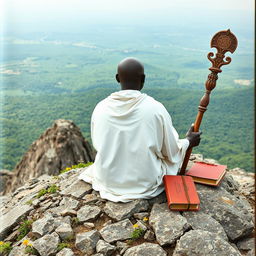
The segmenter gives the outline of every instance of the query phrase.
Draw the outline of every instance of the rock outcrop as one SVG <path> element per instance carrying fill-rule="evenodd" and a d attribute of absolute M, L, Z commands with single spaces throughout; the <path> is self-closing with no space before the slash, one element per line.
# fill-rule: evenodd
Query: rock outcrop
<path fill-rule="evenodd" d="M 1 190 L 2 195 L 13 191 L 24 184 L 29 179 L 38 177 L 44 174 L 51 175 L 55 175 L 59 174 L 59 171 L 65 168 L 80 162 L 86 163 L 94 160 L 94 153 L 89 143 L 84 138 L 80 130 L 72 121 L 59 119 L 55 121 L 52 127 L 47 129 L 39 138 L 38 140 L 34 141 L 30 148 L 23 157 L 12 172 L 12 177 L 4 180 L 4 185 Z M 0 176 L 4 176 L 3 172 Z"/>
<path fill-rule="evenodd" d="M 98 192 L 93 190 L 90 184 L 77 179 L 78 175 L 85 169 L 81 167 L 56 176 L 45 175 L 28 180 L 24 185 L 8 195 L 0 197 L 1 222 L 0 235 L 3 242 L 11 242 L 12 246 L 9 256 L 25 255 L 25 250 L 33 248 L 31 255 L 49 256 L 53 255 L 60 256 L 88 255 L 101 256 L 107 255 L 142 256 L 163 256 L 172 255 L 176 256 L 209 255 L 232 255 L 236 256 L 247 255 L 254 255 L 254 227 L 253 208 L 241 191 L 241 185 L 233 179 L 232 171 L 228 171 L 218 188 L 196 184 L 197 189 L 201 202 L 199 212 L 173 212 L 168 209 L 164 192 L 155 198 L 148 200 L 137 200 L 127 203 L 114 203 L 101 198 Z M 32 223 L 26 235 L 18 240 L 20 233 L 20 224 L 25 222 L 30 219 Z M 42 189 L 49 191 L 49 186 L 57 189 L 39 196 Z M 191 155 L 193 160 L 202 160 L 202 155 Z"/>

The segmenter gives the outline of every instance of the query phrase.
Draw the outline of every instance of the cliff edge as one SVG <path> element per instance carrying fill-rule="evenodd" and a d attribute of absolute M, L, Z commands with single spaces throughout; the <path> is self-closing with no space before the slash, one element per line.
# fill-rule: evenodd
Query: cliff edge
<path fill-rule="evenodd" d="M 254 255 L 254 220 L 253 215 L 254 211 L 248 195 L 243 194 L 242 186 L 233 177 L 232 170 L 228 171 L 218 188 L 196 184 L 197 189 L 201 202 L 199 212 L 174 212 L 169 210 L 167 206 L 165 192 L 155 198 L 148 200 L 137 200 L 127 203 L 116 203 L 105 200 L 100 197 L 98 192 L 93 190 L 90 184 L 76 178 L 86 168 L 76 168 L 62 174 L 53 176 L 47 174 L 31 179 L 13 192 L 0 198 L 1 215 L 0 220 L 1 226 L 0 230 L 1 246 L 10 244 L 5 255 L 16 256 L 24 256 L 26 251 L 31 255 L 37 255 L 46 256 L 55 255 L 59 256 L 88 255 L 102 256 L 106 255 L 143 256 L 151 255 L 159 256 L 172 255 L 177 256 L 204 255 L 219 255 L 223 256 Z M 202 155 L 192 155 L 190 164 L 194 161 L 214 162 L 209 159 L 204 160 Z M 253 176 L 248 182 L 254 182 Z M 253 189 L 250 195 L 254 193 Z"/>

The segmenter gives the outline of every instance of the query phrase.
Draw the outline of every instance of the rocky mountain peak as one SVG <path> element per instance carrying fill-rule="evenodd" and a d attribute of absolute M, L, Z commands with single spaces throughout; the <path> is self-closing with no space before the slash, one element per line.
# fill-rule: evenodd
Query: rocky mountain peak
<path fill-rule="evenodd" d="M 59 119 L 54 122 L 52 127 L 48 128 L 37 140 L 33 142 L 29 149 L 14 169 L 11 176 L 1 175 L 5 177 L 5 183 L 1 190 L 1 194 L 5 194 L 13 191 L 22 185 L 28 180 L 32 178 L 38 177 L 44 174 L 51 175 L 55 175 L 59 174 L 59 171 L 65 168 L 81 162 L 86 163 L 94 160 L 94 153 L 88 141 L 83 136 L 78 126 L 77 126 L 70 120 Z"/>
<path fill-rule="evenodd" d="M 189 256 L 194 255 L 203 256 L 207 255 L 212 256 L 218 255 L 225 256 L 251 256 L 255 254 L 254 247 L 254 217 L 253 202 L 248 201 L 248 195 L 254 193 L 254 187 L 249 185 L 254 183 L 254 176 L 249 176 L 243 181 L 243 185 L 247 182 L 252 191 L 244 191 L 238 175 L 242 177 L 245 175 L 242 170 L 228 170 L 220 185 L 217 187 L 195 184 L 200 198 L 200 210 L 196 212 L 187 211 L 181 212 L 169 210 L 167 205 L 165 191 L 155 198 L 135 200 L 128 203 L 115 203 L 101 198 L 98 192 L 94 190 L 90 184 L 78 179 L 78 175 L 87 167 L 70 170 L 64 173 L 54 176 L 45 174 L 39 177 L 28 180 L 24 185 L 8 195 L 0 197 L 0 236 L 1 244 L 9 248 L 4 255 L 15 256 L 25 256 L 28 251 L 30 255 L 47 256 L 81 256 L 85 255 L 104 256 L 145 256 L 149 255 L 156 256 Z M 214 162 L 210 159 L 203 159 L 202 155 L 191 155 L 191 161 L 197 161 Z M 233 177 L 234 172 L 237 182 Z"/>

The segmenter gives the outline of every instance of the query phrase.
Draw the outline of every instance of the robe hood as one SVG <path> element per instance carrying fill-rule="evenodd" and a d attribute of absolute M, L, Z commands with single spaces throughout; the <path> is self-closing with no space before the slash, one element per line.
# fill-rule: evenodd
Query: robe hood
<path fill-rule="evenodd" d="M 124 117 L 128 115 L 134 113 L 132 112 L 136 110 L 137 105 L 141 103 L 147 96 L 148 95 L 137 90 L 122 90 L 113 93 L 109 96 L 108 96 L 105 103 L 109 114 L 116 117 Z"/>

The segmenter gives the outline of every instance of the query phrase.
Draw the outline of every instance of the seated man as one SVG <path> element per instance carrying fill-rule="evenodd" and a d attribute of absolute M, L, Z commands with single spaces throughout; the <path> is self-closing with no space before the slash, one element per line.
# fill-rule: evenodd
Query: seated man
<path fill-rule="evenodd" d="M 93 145 L 97 152 L 94 164 L 81 173 L 78 178 L 83 180 L 92 184 L 93 189 L 99 191 L 101 197 L 115 202 L 127 202 L 134 199 L 143 198 L 148 199 L 156 196 L 164 190 L 163 182 L 162 180 L 164 175 L 176 175 L 182 163 L 187 148 L 199 145 L 201 132 L 193 132 L 193 127 L 190 128 L 185 139 L 179 139 L 177 132 L 173 126 L 171 118 L 164 106 L 159 102 L 146 94 L 140 92 L 143 86 L 145 80 L 144 69 L 143 65 L 137 60 L 133 58 L 127 58 L 119 63 L 116 79 L 121 85 L 122 90 L 113 93 L 105 99 L 98 103 L 93 112 L 91 120 L 91 134 Z"/>

